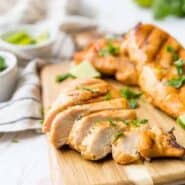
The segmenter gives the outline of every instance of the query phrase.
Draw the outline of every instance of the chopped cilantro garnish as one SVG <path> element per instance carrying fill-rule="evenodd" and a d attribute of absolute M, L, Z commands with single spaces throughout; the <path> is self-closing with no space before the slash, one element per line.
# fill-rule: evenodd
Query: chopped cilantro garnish
<path fill-rule="evenodd" d="M 175 67 L 176 65 L 177 72 L 179 76 L 183 75 L 184 70 L 183 72 L 183 70 L 184 62 L 181 58 L 179 59 L 178 60 L 174 62 Z"/>
<path fill-rule="evenodd" d="M 69 78 L 77 78 L 75 76 L 69 73 L 66 73 L 62 75 L 57 75 L 56 78 L 56 82 L 61 82 Z"/>
<path fill-rule="evenodd" d="M 141 93 L 139 93 L 135 92 L 127 87 L 123 88 L 120 90 L 120 95 L 128 100 L 130 108 L 134 109 L 138 107 L 137 99 L 143 94 Z"/>
<path fill-rule="evenodd" d="M 181 115 L 183 116 L 179 116 L 177 120 L 178 124 L 184 129 L 185 129 L 185 115 Z"/>
<path fill-rule="evenodd" d="M 110 117 L 108 120 L 111 126 L 116 126 L 116 124 Z"/>
<path fill-rule="evenodd" d="M 131 126 L 138 127 L 143 124 L 145 124 L 149 121 L 146 119 L 135 119 L 133 120 L 126 120 L 124 123 Z"/>
<path fill-rule="evenodd" d="M 120 138 L 120 137 L 124 136 L 123 132 L 121 131 L 119 131 L 115 133 L 114 138 L 114 142 Z"/>
<path fill-rule="evenodd" d="M 185 76 L 180 76 L 180 77 L 172 79 L 167 81 L 167 85 L 177 88 L 179 88 L 185 84 Z"/>
<path fill-rule="evenodd" d="M 179 57 L 176 51 L 172 46 L 168 45 L 167 44 L 166 49 L 167 51 L 172 54 L 173 58 L 173 60 L 178 60 L 179 58 Z"/>
<path fill-rule="evenodd" d="M 1 55 L 0 58 L 0 72 L 4 71 L 7 67 L 5 61 L 5 60 Z"/>
<path fill-rule="evenodd" d="M 138 106 L 137 100 L 135 99 L 130 99 L 129 101 L 128 99 L 129 107 L 132 109 L 136 109 Z"/>
<path fill-rule="evenodd" d="M 116 46 L 113 45 L 112 42 L 109 41 L 106 47 L 101 49 L 99 52 L 99 56 L 104 57 L 109 55 L 113 55 L 114 56 L 119 55 L 120 51 L 120 48 Z"/>
<path fill-rule="evenodd" d="M 111 100 L 112 98 L 112 96 L 110 92 L 109 92 L 104 96 L 104 100 Z"/>
<path fill-rule="evenodd" d="M 123 88 L 120 90 L 120 92 L 121 96 L 127 99 L 135 99 L 139 98 L 142 94 L 143 93 L 139 93 L 135 92 L 134 91 L 127 87 Z"/>

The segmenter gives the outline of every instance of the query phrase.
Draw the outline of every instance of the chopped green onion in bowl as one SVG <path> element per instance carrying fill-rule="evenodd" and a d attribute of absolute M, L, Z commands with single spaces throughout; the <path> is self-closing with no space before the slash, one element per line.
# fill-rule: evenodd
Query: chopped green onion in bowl
<path fill-rule="evenodd" d="M 5 60 L 6 59 L 1 56 L 0 57 L 0 72 L 4 71 L 7 67 Z"/>
<path fill-rule="evenodd" d="M 32 35 L 25 31 L 14 31 L 16 32 L 11 32 L 3 34 L 1 37 L 3 41 L 13 44 L 18 45 L 24 45 L 22 46 L 29 45 L 34 45 L 46 42 L 49 38 L 49 33 L 46 31 L 43 32 L 35 36 Z"/>

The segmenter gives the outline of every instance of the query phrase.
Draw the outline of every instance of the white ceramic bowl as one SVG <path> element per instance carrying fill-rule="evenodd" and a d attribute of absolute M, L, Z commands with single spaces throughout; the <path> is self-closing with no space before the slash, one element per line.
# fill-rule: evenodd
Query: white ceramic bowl
<path fill-rule="evenodd" d="M 52 47 L 56 40 L 57 40 L 58 30 L 57 28 L 53 28 L 49 26 L 46 25 L 48 24 L 37 25 L 21 24 L 19 25 L 9 26 L 3 29 L 1 29 L 0 36 L 0 47 L 3 49 L 5 49 L 14 53 L 19 57 L 25 59 L 32 59 L 38 57 L 46 57 L 50 56 L 52 51 Z M 33 36 L 43 32 L 46 31 L 49 33 L 49 37 L 48 40 L 43 42 L 39 44 L 31 45 L 25 45 L 25 46 L 13 44 L 7 42 L 2 39 L 2 36 L 7 34 L 10 33 L 16 32 L 17 31 L 24 31 Z"/>
<path fill-rule="evenodd" d="M 5 60 L 7 67 L 4 71 L 0 72 L 0 102 L 7 101 L 11 96 L 15 88 L 17 79 L 17 73 L 18 69 L 17 64 L 17 58 L 12 54 L 8 52 L 4 51 L 0 51 L 0 56 L 1 56 L 6 59 Z"/>

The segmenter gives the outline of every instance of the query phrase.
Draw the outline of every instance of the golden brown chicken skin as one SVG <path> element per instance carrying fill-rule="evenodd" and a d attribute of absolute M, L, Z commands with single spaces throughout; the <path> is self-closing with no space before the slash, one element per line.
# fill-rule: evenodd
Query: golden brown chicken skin
<path fill-rule="evenodd" d="M 121 45 L 123 41 L 123 37 L 122 39 L 109 39 L 103 38 L 97 40 L 86 48 L 80 52 L 75 53 L 74 56 L 74 62 L 77 64 L 85 60 L 91 62 L 92 65 L 99 71 L 104 74 L 109 75 L 115 76 L 117 80 L 130 85 L 135 85 L 137 84 L 137 80 L 138 78 L 136 69 L 134 64 L 132 64 L 126 55 L 122 50 Z"/>
<path fill-rule="evenodd" d="M 98 160 L 103 158 L 110 153 L 112 153 L 113 158 L 117 163 L 124 164 L 129 164 L 143 159 L 148 159 L 158 157 L 183 157 L 185 154 L 185 149 L 177 143 L 176 139 L 172 132 L 165 133 L 158 128 L 157 132 L 149 128 L 148 121 L 144 119 L 138 119 L 135 109 L 130 110 L 126 99 L 120 97 L 118 89 L 116 89 L 106 82 L 98 79 L 88 79 L 86 80 L 74 80 L 67 89 L 62 92 L 53 104 L 44 122 L 43 128 L 48 134 L 53 145 L 57 148 L 59 148 L 66 144 L 81 153 L 82 157 L 89 160 Z M 112 95 L 107 100 L 107 93 Z"/>
<path fill-rule="evenodd" d="M 126 49 L 130 59 L 137 67 L 139 79 L 139 85 L 141 89 L 150 99 L 152 104 L 158 107 L 162 110 L 175 118 L 185 113 L 185 107 L 184 84 L 183 80 L 184 76 L 185 60 L 185 51 L 183 47 L 170 35 L 164 31 L 157 27 L 152 25 L 146 24 L 139 24 L 133 29 L 128 32 L 124 45 L 125 49 Z"/>

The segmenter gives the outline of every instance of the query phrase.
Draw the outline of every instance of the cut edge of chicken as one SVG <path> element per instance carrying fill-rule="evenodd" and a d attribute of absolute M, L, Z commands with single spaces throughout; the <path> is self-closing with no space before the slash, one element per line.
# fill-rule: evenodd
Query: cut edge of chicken
<path fill-rule="evenodd" d="M 80 148 L 81 155 L 86 159 L 91 160 L 98 160 L 103 158 L 112 152 L 112 142 L 113 142 L 115 138 L 115 134 L 118 132 L 122 132 L 121 133 L 125 130 L 128 129 L 128 125 L 121 120 L 117 119 L 115 120 L 110 119 L 101 121 L 99 121 L 94 124 L 93 125 L 89 130 L 87 135 L 84 138 L 81 143 Z M 100 145 L 99 144 L 98 146 L 99 142 L 101 142 Z"/>
<path fill-rule="evenodd" d="M 72 128 L 75 121 L 75 120 L 79 120 L 81 117 L 86 116 L 92 113 L 104 110 L 124 109 L 128 107 L 128 105 L 127 100 L 126 100 L 122 98 L 117 98 L 115 99 L 114 99 L 107 101 L 96 102 L 88 104 L 78 105 L 70 107 L 57 115 L 53 121 L 52 125 L 51 126 L 50 132 L 49 134 L 51 143 L 58 148 L 65 144 L 67 144 L 67 139 L 70 132 Z M 62 131 L 65 130 L 65 132 Z"/>
<path fill-rule="evenodd" d="M 88 132 L 95 123 L 99 121 L 105 121 L 111 119 L 113 120 L 120 119 L 118 120 L 134 119 L 136 118 L 136 114 L 135 110 L 121 109 L 116 109 L 112 110 L 105 110 L 90 114 L 90 115 L 84 117 L 80 120 L 76 121 L 70 133 L 69 138 L 69 145 L 74 149 L 78 151 L 82 150 L 81 149 L 81 144 L 84 138 L 87 136 Z"/>
<path fill-rule="evenodd" d="M 44 119 L 43 128 L 42 128 L 44 132 L 49 132 L 52 122 L 58 113 L 70 106 L 81 104 L 88 103 L 89 100 L 102 96 L 109 92 L 112 87 L 112 86 L 103 80 L 97 79 L 90 79 L 86 80 L 73 80 L 67 89 L 69 89 L 65 91 L 60 94 L 55 101 L 49 111 L 46 115 L 46 118 Z M 90 89 L 91 85 L 93 85 L 93 88 L 97 88 L 94 90 Z M 90 84 L 87 83 L 89 82 Z"/>
<path fill-rule="evenodd" d="M 149 129 L 149 125 L 148 124 L 146 125 L 140 125 L 136 127 L 132 126 L 131 126 L 129 130 L 127 130 L 119 137 L 112 143 L 112 156 L 115 161 L 119 164 L 128 164 L 136 162 L 143 160 L 142 159 L 138 151 L 138 149 L 140 137 L 141 134 L 144 129 Z"/>
<path fill-rule="evenodd" d="M 185 157 L 185 148 L 179 144 L 177 143 L 175 135 L 173 133 L 173 129 L 170 131 L 166 133 L 162 132 L 162 130 L 159 132 L 155 132 L 155 131 L 151 129 L 149 130 L 144 130 L 141 134 L 141 136 L 139 142 L 138 151 L 141 156 L 145 159 L 157 158 L 166 157 L 173 157 L 181 158 Z"/>

